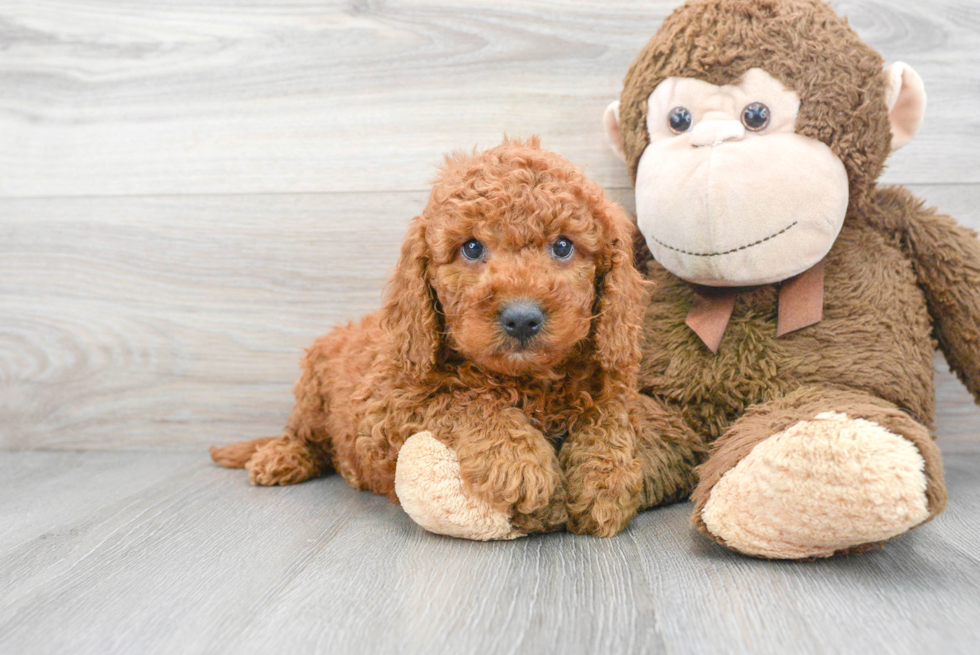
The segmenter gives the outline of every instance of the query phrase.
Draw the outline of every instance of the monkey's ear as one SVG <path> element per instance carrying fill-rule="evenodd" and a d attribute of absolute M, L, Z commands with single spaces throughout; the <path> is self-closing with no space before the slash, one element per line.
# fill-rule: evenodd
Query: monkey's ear
<path fill-rule="evenodd" d="M 619 107 L 620 103 L 618 100 L 611 103 L 605 111 L 603 121 L 610 147 L 617 156 L 625 163 L 626 159 L 623 136 L 621 130 L 619 118 Z"/>
<path fill-rule="evenodd" d="M 895 151 L 911 141 L 921 126 L 926 105 L 926 95 L 921 77 L 909 66 L 901 62 L 896 62 L 885 69 L 886 91 L 885 99 L 888 110 L 892 136 L 891 149 Z"/>

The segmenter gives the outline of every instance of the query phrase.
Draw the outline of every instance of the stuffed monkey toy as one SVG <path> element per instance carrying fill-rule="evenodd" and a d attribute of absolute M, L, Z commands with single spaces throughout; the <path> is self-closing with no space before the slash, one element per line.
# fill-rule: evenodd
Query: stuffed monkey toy
<path fill-rule="evenodd" d="M 863 550 L 921 525 L 943 511 L 947 499 L 940 453 L 929 430 L 934 418 L 933 355 L 937 345 L 970 392 L 980 401 L 980 246 L 974 233 L 928 207 L 903 188 L 876 184 L 889 153 L 911 141 L 921 123 L 926 99 L 920 78 L 908 65 L 884 63 L 827 4 L 818 0 L 691 0 L 672 13 L 629 68 L 620 101 L 609 106 L 604 121 L 614 151 L 625 161 L 636 191 L 637 224 L 652 257 L 641 263 L 655 290 L 645 320 L 640 384 L 646 436 L 639 446 L 644 475 L 643 508 L 691 495 L 694 527 L 714 541 L 747 555 L 787 559 L 810 558 Z"/>

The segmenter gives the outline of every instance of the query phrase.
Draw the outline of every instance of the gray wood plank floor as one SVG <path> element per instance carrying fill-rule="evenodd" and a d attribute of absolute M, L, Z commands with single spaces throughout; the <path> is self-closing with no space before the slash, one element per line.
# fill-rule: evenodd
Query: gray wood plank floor
<path fill-rule="evenodd" d="M 328 478 L 284 489 L 252 489 L 242 473 L 210 466 L 205 445 L 278 433 L 291 407 L 291 388 L 302 349 L 331 326 L 375 308 L 408 219 L 422 208 L 435 167 L 445 151 L 495 144 L 503 134 L 542 134 L 544 145 L 579 163 L 629 209 L 634 201 L 622 166 L 607 148 L 599 120 L 637 51 L 678 0 L 162 0 L 6 0 L 0 11 L 0 655 L 51 653 L 491 652 L 638 653 L 975 653 L 980 637 L 980 410 L 937 357 L 937 433 L 946 458 L 951 508 L 930 525 L 864 556 L 811 563 L 773 563 L 742 558 L 698 539 L 687 526 L 687 504 L 641 514 L 623 534 L 609 541 L 559 534 L 488 545 L 447 539 L 421 532 L 397 507 Z M 963 223 L 980 230 L 980 5 L 974 0 L 842 0 L 832 3 L 888 61 L 907 61 L 923 76 L 930 99 L 925 124 L 917 139 L 892 157 L 884 181 L 902 184 Z"/>
<path fill-rule="evenodd" d="M 865 555 L 808 563 L 774 563 L 740 557 L 698 537 L 687 527 L 688 503 L 641 514 L 623 534 L 608 540 L 557 533 L 504 543 L 477 543 L 435 536 L 420 530 L 395 504 L 350 488 L 336 475 L 287 488 L 251 488 L 242 472 L 219 469 L 195 454 L 32 452 L 0 452 L 0 581 L 0 653 L 263 653 L 284 652 L 385 653 L 909 653 L 975 653 L 980 631 L 980 555 L 976 546 L 980 539 L 980 445 L 963 443 L 945 453 L 951 502 L 949 510 L 932 523 Z"/>

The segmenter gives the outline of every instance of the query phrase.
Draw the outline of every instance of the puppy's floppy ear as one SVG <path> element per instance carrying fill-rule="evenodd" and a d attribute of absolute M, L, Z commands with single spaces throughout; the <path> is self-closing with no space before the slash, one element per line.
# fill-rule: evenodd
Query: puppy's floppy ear
<path fill-rule="evenodd" d="M 608 371 L 626 370 L 638 364 L 641 358 L 640 343 L 643 316 L 647 299 L 647 284 L 634 266 L 633 257 L 634 226 L 622 208 L 614 203 L 607 201 L 600 207 L 598 219 L 606 226 L 608 257 L 605 270 L 600 270 L 597 279 L 597 322 L 595 328 L 595 342 L 600 365 Z"/>
<path fill-rule="evenodd" d="M 397 367 L 404 372 L 418 378 L 425 376 L 435 364 L 439 345 L 439 333 L 440 327 L 435 306 L 435 293 L 427 280 L 428 251 L 424 236 L 423 218 L 419 216 L 414 219 L 403 243 L 399 260 L 392 277 L 388 284 L 381 314 L 381 324 L 388 334 L 390 355 Z"/>

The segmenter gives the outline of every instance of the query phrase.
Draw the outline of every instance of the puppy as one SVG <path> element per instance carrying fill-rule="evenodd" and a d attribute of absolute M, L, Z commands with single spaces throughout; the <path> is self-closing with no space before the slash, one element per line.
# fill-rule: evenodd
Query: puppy
<path fill-rule="evenodd" d="M 448 156 L 421 215 L 413 218 L 381 310 L 319 338 L 307 352 L 295 390 L 296 404 L 282 436 L 211 449 L 216 464 L 245 468 L 256 485 L 294 484 L 335 469 L 352 487 L 380 494 L 395 502 L 411 497 L 410 515 L 429 530 L 477 539 L 502 538 L 565 527 L 574 532 L 610 536 L 622 529 L 638 509 L 642 484 L 636 437 L 638 428 L 636 382 L 645 285 L 632 263 L 633 226 L 621 208 L 606 198 L 601 187 L 564 159 L 540 148 L 537 138 L 525 142 L 509 140 L 481 154 Z M 423 444 L 408 454 L 399 461 L 399 452 L 410 438 Z M 401 487 L 396 494 L 396 470 L 410 468 Z M 441 454 L 446 467 L 424 460 L 428 453 Z"/>

